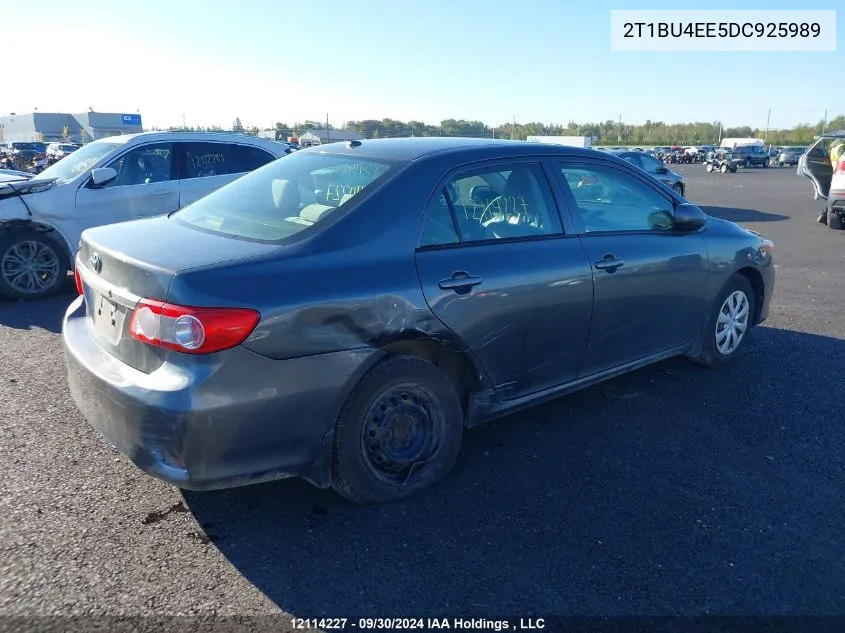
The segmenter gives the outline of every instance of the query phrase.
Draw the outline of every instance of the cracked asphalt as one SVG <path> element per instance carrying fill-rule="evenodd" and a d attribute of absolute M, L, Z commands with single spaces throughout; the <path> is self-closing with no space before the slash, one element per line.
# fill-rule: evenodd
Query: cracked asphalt
<path fill-rule="evenodd" d="M 282 613 L 303 617 L 414 616 L 521 617 L 704 614 L 845 614 L 845 480 L 845 408 L 841 383 L 845 367 L 845 234 L 817 224 L 810 183 L 792 168 L 740 170 L 737 174 L 706 174 L 701 166 L 684 166 L 689 197 L 715 214 L 763 232 L 774 240 L 778 279 L 769 322 L 755 331 L 741 359 L 728 369 L 706 370 L 679 360 L 666 362 L 466 433 L 462 454 L 452 476 L 429 492 L 386 507 L 358 507 L 298 480 L 209 493 L 182 492 L 141 473 L 85 423 L 68 395 L 59 331 L 61 313 L 73 297 L 72 282 L 62 296 L 41 302 L 0 304 L 0 616 L 256 615 Z M 16 630 L 39 626 L 49 620 L 20 620 Z"/>

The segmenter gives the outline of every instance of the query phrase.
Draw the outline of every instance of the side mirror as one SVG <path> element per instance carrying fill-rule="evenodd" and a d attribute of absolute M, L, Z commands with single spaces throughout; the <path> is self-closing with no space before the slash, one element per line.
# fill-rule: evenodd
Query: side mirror
<path fill-rule="evenodd" d="M 676 206 L 674 215 L 673 228 L 678 231 L 685 232 L 693 232 L 697 231 L 705 226 L 707 219 L 706 214 L 697 206 L 692 204 L 684 203 Z"/>
<path fill-rule="evenodd" d="M 103 168 L 97 168 L 92 170 L 91 175 L 91 183 L 96 187 L 102 186 L 115 179 L 118 175 L 117 171 L 110 167 L 105 167 Z"/>
<path fill-rule="evenodd" d="M 663 166 L 657 168 L 657 173 L 660 174 L 667 174 L 669 170 L 668 169 L 667 167 Z"/>

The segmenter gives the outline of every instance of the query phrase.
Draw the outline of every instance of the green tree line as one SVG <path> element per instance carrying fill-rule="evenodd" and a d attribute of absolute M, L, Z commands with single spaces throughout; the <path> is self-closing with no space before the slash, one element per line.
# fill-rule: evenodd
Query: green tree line
<path fill-rule="evenodd" d="M 804 123 L 791 128 L 771 129 L 767 130 L 750 126 L 724 127 L 719 122 L 667 123 L 660 121 L 650 121 L 637 125 L 612 120 L 596 123 L 579 123 L 571 120 L 567 124 L 521 123 L 506 123 L 492 128 L 479 120 L 447 119 L 436 125 L 414 120 L 404 121 L 392 119 L 349 121 L 344 124 L 343 130 L 357 132 L 367 139 L 418 136 L 447 136 L 500 138 L 522 140 L 534 135 L 567 135 L 596 137 L 599 145 L 632 145 L 647 146 L 676 144 L 685 145 L 718 143 L 721 137 L 747 137 L 764 138 L 774 145 L 807 145 L 824 129 L 830 130 L 845 129 L 845 115 L 840 115 L 826 122 Z M 326 122 L 307 120 L 290 124 L 281 121 L 275 124 L 276 137 L 280 139 L 299 135 L 306 131 L 326 128 Z M 243 125 L 240 118 L 236 118 L 230 130 L 217 126 L 170 127 L 171 130 L 203 131 L 233 131 L 257 136 L 260 128 Z M 329 130 L 338 129 L 329 124 Z"/>

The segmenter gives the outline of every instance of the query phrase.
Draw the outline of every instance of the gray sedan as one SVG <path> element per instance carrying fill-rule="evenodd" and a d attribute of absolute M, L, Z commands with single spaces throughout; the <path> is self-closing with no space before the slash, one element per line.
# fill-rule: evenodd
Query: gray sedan
<path fill-rule="evenodd" d="M 444 478 L 456 461 L 465 429 L 670 357 L 684 356 L 709 367 L 733 361 L 754 327 L 767 318 L 774 285 L 773 244 L 760 235 L 712 217 L 624 159 L 585 149 L 485 139 L 418 138 L 353 141 L 299 151 L 249 174 L 169 216 L 92 228 L 83 233 L 75 268 L 78 296 L 64 316 L 63 337 L 71 394 L 91 424 L 146 472 L 186 489 L 223 488 L 283 477 L 301 477 L 362 503 L 402 499 Z"/>
<path fill-rule="evenodd" d="M 647 173 L 665 184 L 676 191 L 679 195 L 684 196 L 686 192 L 685 185 L 685 180 L 683 176 L 672 170 L 662 162 L 656 158 L 642 152 L 630 151 L 622 151 L 620 152 L 610 152 L 615 155 L 629 162 L 642 169 Z"/>

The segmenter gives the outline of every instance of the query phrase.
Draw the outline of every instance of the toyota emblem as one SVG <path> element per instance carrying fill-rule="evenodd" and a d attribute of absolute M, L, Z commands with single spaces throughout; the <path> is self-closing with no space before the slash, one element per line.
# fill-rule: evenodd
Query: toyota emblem
<path fill-rule="evenodd" d="M 101 257 L 97 252 L 93 252 L 89 258 L 89 262 L 91 269 L 95 272 L 99 274 L 101 272 L 103 263 Z"/>

